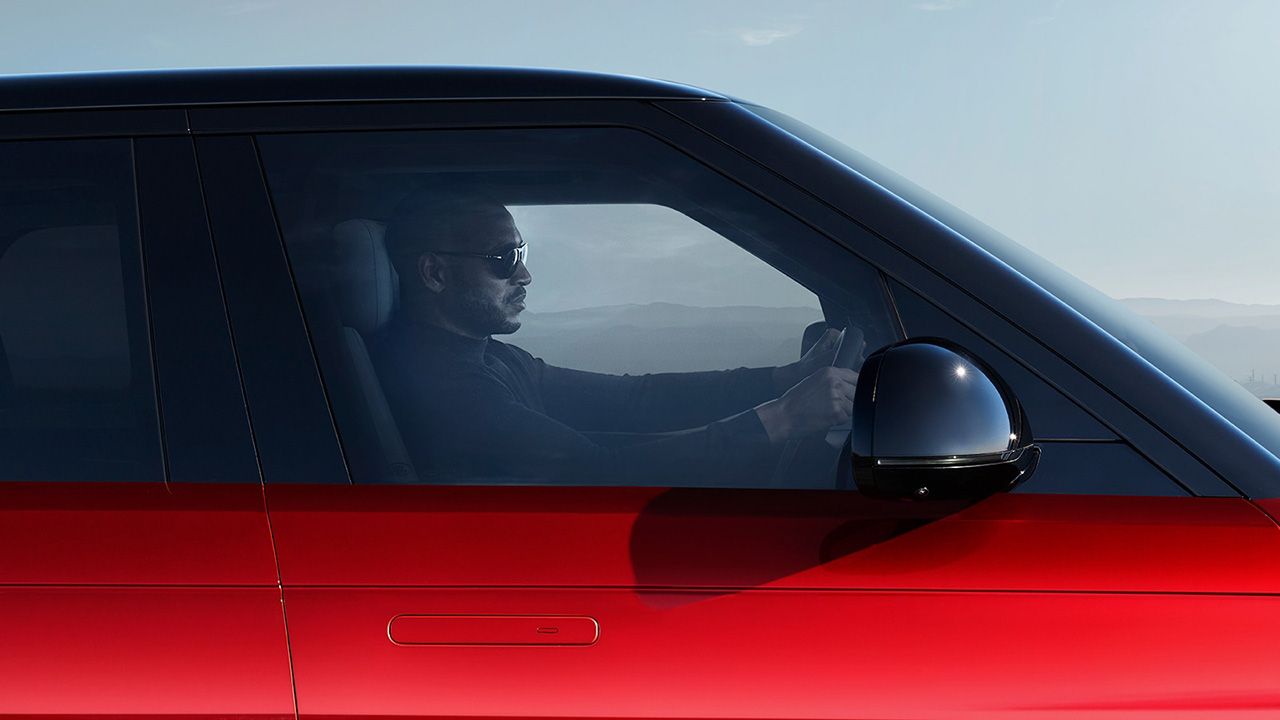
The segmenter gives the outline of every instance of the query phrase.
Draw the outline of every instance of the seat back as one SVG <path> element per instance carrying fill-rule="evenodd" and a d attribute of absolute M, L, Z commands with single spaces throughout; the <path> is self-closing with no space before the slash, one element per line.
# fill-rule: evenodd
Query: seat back
<path fill-rule="evenodd" d="M 343 377 L 331 384 L 340 415 L 344 417 L 344 445 L 348 446 L 348 456 L 368 455 L 353 462 L 353 478 L 377 478 L 379 482 L 417 483 L 417 476 L 369 356 L 365 340 L 381 329 L 390 319 L 398 304 L 399 280 L 387 254 L 383 240 L 385 226 L 380 222 L 364 219 L 353 219 L 335 225 L 332 231 L 332 251 L 328 264 L 330 291 L 341 328 L 337 346 Z M 352 432 L 365 434 L 363 438 L 352 438 Z"/>

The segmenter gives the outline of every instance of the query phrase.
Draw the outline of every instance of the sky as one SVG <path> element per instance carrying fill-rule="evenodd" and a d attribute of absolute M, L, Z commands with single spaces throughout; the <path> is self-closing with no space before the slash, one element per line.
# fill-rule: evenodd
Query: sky
<path fill-rule="evenodd" d="M 1280 64 L 1280 3 L 1267 0 L 909 0 L 856 2 L 724 0 L 541 0 L 404 1 L 184 0 L 0 0 L 0 73 L 219 66 L 382 64 L 516 65 L 617 72 L 685 82 L 756 101 L 803 120 L 899 172 L 1115 297 L 1218 298 L 1235 302 L 1280 304 L 1280 244 L 1274 214 L 1280 201 L 1280 98 L 1274 71 Z"/>
<path fill-rule="evenodd" d="M 527 302 L 532 312 L 550 312 L 589 307 L 660 302 L 699 307 L 752 306 L 781 308 L 798 307 L 819 308 L 818 296 L 709 229 L 670 208 L 644 204 L 625 205 L 559 205 L 510 208 L 530 251 L 529 269 L 533 277 Z"/>

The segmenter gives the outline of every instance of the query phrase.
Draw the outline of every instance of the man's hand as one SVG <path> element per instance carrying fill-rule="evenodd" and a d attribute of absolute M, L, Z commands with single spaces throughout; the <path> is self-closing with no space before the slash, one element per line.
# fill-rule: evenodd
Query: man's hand
<path fill-rule="evenodd" d="M 798 362 L 774 368 L 773 381 L 776 391 L 780 394 L 785 392 L 820 368 L 830 366 L 835 358 L 841 334 L 839 330 L 828 328 Z"/>
<path fill-rule="evenodd" d="M 818 369 L 775 400 L 763 404 L 755 408 L 772 444 L 826 430 L 851 419 L 852 409 L 858 374 L 851 370 L 826 366 Z"/>

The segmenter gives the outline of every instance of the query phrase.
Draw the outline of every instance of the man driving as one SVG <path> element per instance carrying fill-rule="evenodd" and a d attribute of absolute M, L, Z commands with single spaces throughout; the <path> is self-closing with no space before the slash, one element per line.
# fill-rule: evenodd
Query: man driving
<path fill-rule="evenodd" d="M 780 444 L 849 421 L 857 375 L 851 370 L 830 367 L 839 335 L 830 329 L 800 361 L 780 367 L 630 376 L 586 372 L 549 365 L 518 347 L 492 338 L 516 332 L 532 276 L 525 264 L 528 250 L 511 215 L 502 204 L 474 194 L 413 193 L 402 201 L 387 224 L 385 243 L 401 284 L 401 310 L 369 347 L 389 402 L 418 472 L 434 482 L 521 481 L 579 484 L 744 486 L 766 482 Z M 631 433 L 625 443 L 604 442 L 602 433 Z"/>

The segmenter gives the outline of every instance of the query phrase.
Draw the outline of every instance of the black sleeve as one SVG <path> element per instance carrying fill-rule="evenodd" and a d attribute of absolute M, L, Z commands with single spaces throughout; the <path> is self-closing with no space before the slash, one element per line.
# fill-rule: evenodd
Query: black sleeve
<path fill-rule="evenodd" d="M 435 465 L 453 468 L 460 481 L 482 482 L 485 475 L 526 479 L 532 482 L 636 486 L 743 486 L 765 481 L 769 473 L 760 471 L 772 453 L 766 433 L 755 412 L 750 410 L 688 431 L 625 447 L 605 447 L 597 444 L 568 425 L 522 404 L 504 384 L 478 372 L 455 387 L 465 388 L 465 403 L 436 403 L 433 421 L 412 424 L 428 433 L 406 433 L 405 440 L 421 469 Z M 420 457 L 422 448 L 433 448 L 434 458 Z"/>
<path fill-rule="evenodd" d="M 750 409 L 775 397 L 772 378 L 773 368 L 744 368 L 722 371 L 633 375 L 614 375 L 581 371 L 549 365 L 531 356 L 532 374 L 539 386 L 548 414 L 570 427 L 585 431 L 652 433 L 699 427 Z"/>

